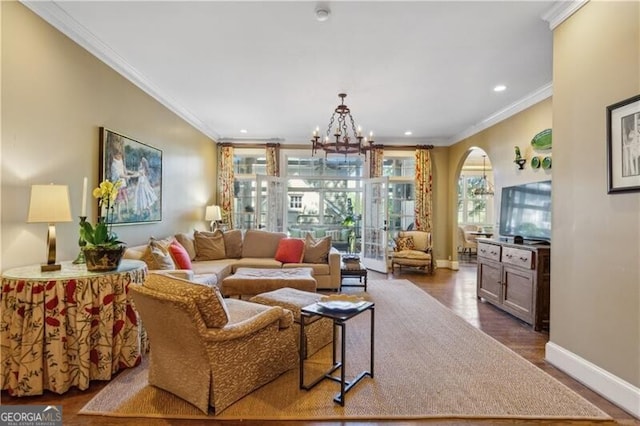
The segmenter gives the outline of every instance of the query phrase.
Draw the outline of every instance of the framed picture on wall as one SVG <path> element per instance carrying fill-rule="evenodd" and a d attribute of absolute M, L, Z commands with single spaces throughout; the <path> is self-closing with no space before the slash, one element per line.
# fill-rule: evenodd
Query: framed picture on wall
<path fill-rule="evenodd" d="M 99 181 L 108 180 L 112 182 L 122 182 L 114 204 L 113 225 L 135 224 L 157 222 L 162 220 L 162 151 L 158 149 L 108 129 L 100 127 L 100 170 Z"/>
<path fill-rule="evenodd" d="M 608 169 L 608 193 L 640 191 L 640 94 L 607 107 L 607 147 Z"/>

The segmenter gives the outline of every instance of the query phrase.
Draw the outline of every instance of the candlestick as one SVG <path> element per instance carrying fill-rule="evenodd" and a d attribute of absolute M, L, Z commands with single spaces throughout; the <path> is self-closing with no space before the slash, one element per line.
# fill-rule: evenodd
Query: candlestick
<path fill-rule="evenodd" d="M 82 229 L 83 225 L 86 221 L 87 217 L 85 216 L 81 216 L 79 217 L 80 221 L 80 234 L 78 242 L 80 249 L 80 251 L 77 257 L 73 262 L 73 264 L 85 264 L 86 262 L 84 254 L 84 249 L 87 243 L 85 239 L 82 236 Z M 86 183 L 86 177 L 85 179 L 85 185 Z"/>
<path fill-rule="evenodd" d="M 82 204 L 81 215 L 79 216 L 87 218 L 86 217 L 86 212 L 87 192 L 87 183 L 88 185 L 87 177 L 84 177 L 83 181 L 82 200 Z"/>

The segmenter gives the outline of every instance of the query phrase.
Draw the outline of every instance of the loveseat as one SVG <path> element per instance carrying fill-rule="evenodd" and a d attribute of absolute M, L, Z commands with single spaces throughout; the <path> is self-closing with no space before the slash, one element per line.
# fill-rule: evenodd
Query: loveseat
<path fill-rule="evenodd" d="M 202 232 L 196 231 L 192 234 L 182 233 L 163 239 L 151 238 L 148 244 L 128 247 L 123 258 L 145 260 L 150 271 L 160 271 L 203 284 L 220 286 L 224 278 L 234 273 L 239 267 L 264 268 L 288 268 L 305 267 L 313 269 L 313 275 L 317 282 L 317 289 L 339 290 L 340 286 L 340 255 L 337 249 L 331 247 L 331 237 L 316 239 L 310 235 L 301 240 L 304 244 L 303 252 L 299 255 L 294 253 L 295 260 L 291 258 L 292 254 L 285 249 L 294 241 L 283 233 L 260 230 L 248 230 L 243 234 L 241 230 Z"/>

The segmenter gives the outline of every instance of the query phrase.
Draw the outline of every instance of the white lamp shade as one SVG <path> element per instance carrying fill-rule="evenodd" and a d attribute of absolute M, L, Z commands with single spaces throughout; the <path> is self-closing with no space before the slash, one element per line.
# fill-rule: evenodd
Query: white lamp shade
<path fill-rule="evenodd" d="M 212 221 L 218 221 L 222 220 L 221 211 L 220 207 L 216 205 L 211 205 L 206 207 L 205 216 L 205 220 Z"/>
<path fill-rule="evenodd" d="M 72 221 L 70 207 L 68 185 L 52 185 L 32 185 L 31 190 L 31 195 L 27 222 L 31 223 L 44 222 L 48 223 L 63 222 L 68 222 Z"/>

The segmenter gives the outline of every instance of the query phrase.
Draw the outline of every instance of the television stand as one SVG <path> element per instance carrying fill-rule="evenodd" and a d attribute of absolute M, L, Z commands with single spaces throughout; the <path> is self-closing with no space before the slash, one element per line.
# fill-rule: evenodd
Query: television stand
<path fill-rule="evenodd" d="M 533 326 L 536 331 L 549 327 L 550 275 L 550 245 L 528 244 L 516 244 L 495 240 L 483 239 L 478 241 L 477 254 L 477 296 Z"/>

